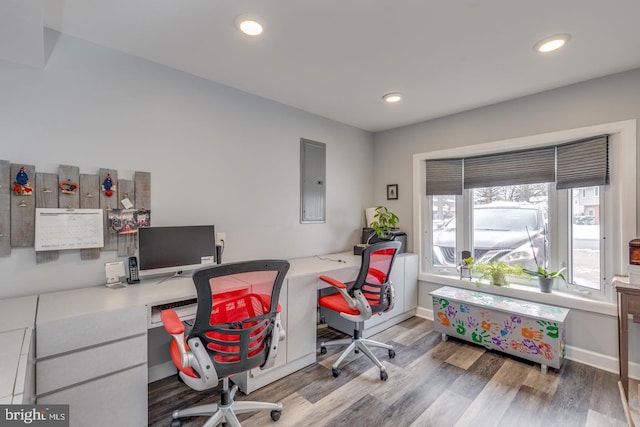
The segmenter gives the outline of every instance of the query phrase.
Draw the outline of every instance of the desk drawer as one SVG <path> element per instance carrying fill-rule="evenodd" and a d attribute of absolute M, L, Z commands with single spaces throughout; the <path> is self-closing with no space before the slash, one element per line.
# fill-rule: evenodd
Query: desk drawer
<path fill-rule="evenodd" d="M 100 346 L 93 347 L 83 350 L 48 359 L 36 361 L 36 391 L 39 396 L 75 384 L 83 382 L 134 366 L 146 363 L 147 355 L 147 349 L 146 334 L 136 337 Z"/>
<path fill-rule="evenodd" d="M 79 349 L 86 348 L 108 342 L 146 333 L 147 327 L 147 310 L 145 306 L 137 306 L 124 309 L 101 312 L 37 325 L 36 330 L 37 338 L 37 358 L 39 359 Z"/>
<path fill-rule="evenodd" d="M 125 426 L 136 427 L 147 426 L 147 364 L 140 366 L 59 391 L 37 399 L 37 404 L 70 404 L 70 427 L 102 427 Z M 172 411 L 168 410 L 168 414 Z"/>

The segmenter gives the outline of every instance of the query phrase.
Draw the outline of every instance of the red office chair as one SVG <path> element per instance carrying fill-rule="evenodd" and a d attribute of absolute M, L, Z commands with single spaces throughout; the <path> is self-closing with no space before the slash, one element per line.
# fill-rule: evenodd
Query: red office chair
<path fill-rule="evenodd" d="M 282 403 L 274 403 L 234 400 L 237 390 L 236 384 L 229 390 L 229 376 L 258 367 L 264 369 L 272 366 L 276 356 L 279 342 L 284 336 L 279 313 L 278 301 L 281 287 L 290 265 L 287 261 L 253 261 L 218 265 L 196 271 L 193 277 L 197 292 L 198 305 L 194 326 L 185 341 L 185 329 L 174 309 L 165 310 L 160 314 L 166 331 L 172 335 L 170 354 L 182 380 L 191 388 L 199 391 L 215 387 L 222 378 L 223 386 L 219 403 L 199 406 L 173 411 L 171 427 L 181 427 L 180 417 L 201 416 L 210 416 L 204 426 L 214 426 L 224 422 L 233 427 L 241 426 L 235 414 L 267 409 L 271 409 L 271 417 L 275 422 L 279 419 L 283 407 Z"/>
<path fill-rule="evenodd" d="M 363 322 L 368 319 L 374 314 L 392 310 L 394 301 L 394 293 L 389 277 L 395 256 L 401 246 L 400 242 L 391 241 L 378 243 L 369 246 L 363 251 L 361 269 L 355 281 L 346 284 L 327 276 L 323 276 L 319 278 L 334 287 L 339 292 L 320 297 L 318 301 L 320 306 L 338 312 L 342 317 L 355 323 L 353 337 L 346 339 L 335 340 L 320 343 L 320 354 L 326 354 L 326 346 L 350 344 L 332 366 L 333 377 L 339 376 L 341 372 L 339 365 L 351 352 L 361 351 L 379 367 L 381 380 L 388 380 L 388 375 L 385 368 L 367 346 L 378 347 L 387 349 L 390 359 L 395 357 L 393 346 L 360 337 L 360 330 Z"/>

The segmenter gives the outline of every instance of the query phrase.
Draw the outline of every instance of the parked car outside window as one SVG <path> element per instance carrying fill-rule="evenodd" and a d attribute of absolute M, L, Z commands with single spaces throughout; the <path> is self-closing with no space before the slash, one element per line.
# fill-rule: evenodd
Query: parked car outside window
<path fill-rule="evenodd" d="M 488 263 L 495 261 L 502 261 L 512 265 L 519 265 L 528 269 L 536 269 L 536 258 L 541 266 L 544 262 L 549 249 L 545 247 L 547 228 L 545 210 L 540 206 L 529 204 L 513 204 L 495 203 L 497 204 L 478 205 L 474 207 L 473 220 L 474 262 Z M 455 235 L 455 218 L 452 218 L 439 229 L 434 232 L 433 247 L 435 265 L 452 267 L 456 265 Z"/>

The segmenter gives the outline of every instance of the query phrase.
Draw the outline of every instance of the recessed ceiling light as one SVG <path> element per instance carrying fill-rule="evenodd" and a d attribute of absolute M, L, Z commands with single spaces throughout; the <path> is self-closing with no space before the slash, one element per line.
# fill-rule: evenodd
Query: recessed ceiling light
<path fill-rule="evenodd" d="M 557 34 L 538 41 L 534 46 L 534 51 L 541 53 L 546 53 L 557 50 L 569 42 L 571 38 L 570 34 Z"/>
<path fill-rule="evenodd" d="M 389 93 L 385 94 L 382 98 L 385 102 L 390 103 L 395 103 L 399 102 L 402 98 L 401 94 L 396 92 L 392 92 L 394 93 Z"/>
<path fill-rule="evenodd" d="M 237 20 L 237 25 L 240 31 L 241 31 L 245 34 L 252 36 L 256 36 L 261 34 L 263 32 L 263 28 L 262 24 L 255 19 L 249 18 L 241 18 Z"/>

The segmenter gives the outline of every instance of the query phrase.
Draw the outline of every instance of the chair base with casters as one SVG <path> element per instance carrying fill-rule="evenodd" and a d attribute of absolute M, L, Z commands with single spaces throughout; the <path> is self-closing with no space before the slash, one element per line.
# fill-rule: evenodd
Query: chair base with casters
<path fill-rule="evenodd" d="M 373 353 L 369 347 L 373 347 L 384 348 L 388 350 L 388 356 L 393 359 L 396 355 L 392 345 L 387 344 L 372 340 L 360 337 L 360 329 L 356 327 L 352 338 L 340 339 L 320 343 L 320 353 L 324 355 L 327 351 L 326 347 L 331 346 L 340 346 L 349 345 L 332 366 L 332 373 L 334 377 L 338 377 L 341 372 L 339 365 L 343 362 L 345 358 L 353 352 L 358 354 L 361 350 L 380 370 L 380 379 L 384 381 L 388 380 L 388 374 L 385 367 Z"/>
<path fill-rule="evenodd" d="M 380 379 L 384 381 L 389 378 L 386 369 L 373 353 L 369 347 L 387 348 L 390 359 L 395 357 L 393 346 L 361 337 L 360 331 L 364 321 L 368 320 L 375 314 L 381 314 L 393 309 L 395 296 L 393 287 L 389 277 L 395 256 L 401 245 L 401 242 L 389 241 L 374 244 L 366 247 L 362 253 L 362 261 L 360 270 L 356 279 L 352 282 L 344 283 L 337 279 L 326 276 L 320 276 L 321 280 L 329 285 L 336 292 L 319 297 L 318 303 L 321 307 L 333 311 L 354 324 L 354 332 L 352 338 L 329 341 L 320 343 L 320 354 L 326 354 L 326 347 L 336 345 L 349 345 L 332 366 L 333 377 L 338 377 L 341 372 L 339 366 L 349 354 L 363 352 L 380 370 Z"/>
<path fill-rule="evenodd" d="M 229 389 L 229 378 L 223 378 L 223 386 L 219 403 L 208 404 L 191 407 L 174 411 L 172 414 L 173 419 L 171 423 L 171 427 L 182 427 L 182 421 L 178 418 L 200 416 L 210 416 L 202 427 L 213 427 L 225 422 L 227 426 L 235 427 L 242 427 L 236 415 L 239 414 L 264 410 L 271 410 L 270 416 L 273 421 L 279 421 L 283 407 L 282 403 L 276 403 L 252 401 L 236 401 L 235 396 L 238 389 L 237 384 Z"/>

